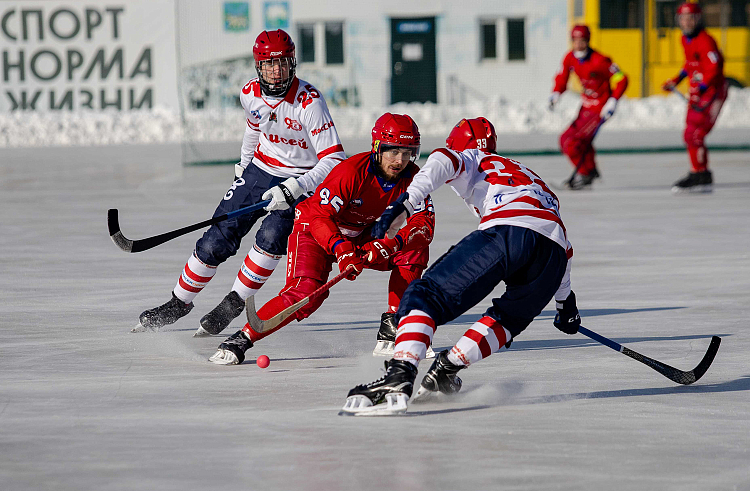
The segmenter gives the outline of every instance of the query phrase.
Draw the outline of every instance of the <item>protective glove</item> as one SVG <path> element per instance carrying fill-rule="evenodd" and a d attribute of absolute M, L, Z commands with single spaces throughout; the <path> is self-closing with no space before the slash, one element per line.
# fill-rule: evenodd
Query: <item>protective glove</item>
<path fill-rule="evenodd" d="M 615 97 L 610 97 L 605 103 L 602 108 L 600 115 L 601 119 L 605 121 L 612 117 L 616 109 L 618 101 Z"/>
<path fill-rule="evenodd" d="M 240 163 L 236 163 L 234 167 L 235 167 L 235 180 L 242 177 L 243 173 L 245 169 Z"/>
<path fill-rule="evenodd" d="M 400 250 L 402 246 L 401 237 L 397 236 L 391 240 L 390 238 L 378 239 L 365 244 L 361 249 L 365 262 L 370 265 L 382 265 L 387 264 L 390 258 Z"/>
<path fill-rule="evenodd" d="M 566 334 L 576 334 L 581 324 L 580 316 L 576 304 L 576 300 L 574 292 L 571 291 L 569 295 L 562 303 L 556 302 L 557 313 L 553 322 L 554 326 Z"/>
<path fill-rule="evenodd" d="M 386 209 L 376 221 L 371 232 L 371 236 L 378 239 L 383 239 L 387 235 L 393 238 L 406 221 L 414 212 L 414 208 L 408 200 L 409 194 L 405 191 L 392 203 Z"/>
<path fill-rule="evenodd" d="M 689 99 L 689 103 L 692 109 L 699 111 L 703 110 L 711 103 L 704 101 L 704 95 L 708 88 L 705 84 L 701 83 L 697 88 L 697 90 L 691 93 Z"/>
<path fill-rule="evenodd" d="M 664 91 L 670 92 L 674 91 L 679 82 L 678 78 L 671 78 L 664 82 L 661 87 Z"/>
<path fill-rule="evenodd" d="M 560 93 L 555 91 L 549 97 L 549 110 L 552 111 L 558 102 L 561 94 Z"/>
<path fill-rule="evenodd" d="M 295 202 L 304 192 L 302 188 L 298 183 L 296 178 L 289 178 L 278 185 L 269 189 L 261 196 L 264 201 L 270 199 L 271 203 L 264 208 L 268 211 L 281 210 L 285 210 L 291 207 Z"/>
<path fill-rule="evenodd" d="M 350 274 L 346 276 L 346 279 L 353 281 L 363 270 L 365 264 L 359 253 L 350 241 L 342 241 L 334 248 L 340 272 L 344 272 L 349 268 Z"/>

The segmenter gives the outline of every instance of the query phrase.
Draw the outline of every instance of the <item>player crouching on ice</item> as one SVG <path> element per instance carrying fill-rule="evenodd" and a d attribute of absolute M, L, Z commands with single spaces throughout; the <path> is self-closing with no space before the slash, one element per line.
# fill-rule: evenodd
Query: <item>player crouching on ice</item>
<path fill-rule="evenodd" d="M 415 398 L 432 392 L 457 393 L 463 384 L 456 373 L 502 349 L 508 348 L 512 339 L 519 335 L 554 297 L 558 311 L 553 324 L 568 335 L 576 333 L 581 322 L 570 283 L 571 248 L 559 211 L 558 199 L 537 174 L 517 162 L 495 154 L 496 134 L 490 122 L 483 118 L 460 121 L 448 136 L 446 149 L 435 150 L 403 194 L 383 214 L 373 230 L 379 236 L 410 214 L 409 210 L 446 181 L 480 219 L 479 227 L 453 247 L 407 288 L 396 315 L 398 327 L 394 357 L 386 363 L 386 374 L 376 381 L 352 388 L 340 414 L 363 415 L 386 415 L 403 413 L 412 394 L 418 366 L 432 340 L 436 327 L 453 320 L 483 299 L 503 280 L 506 285 L 505 292 L 465 333 L 452 349 L 439 353 L 423 380 Z"/>
<path fill-rule="evenodd" d="M 411 282 L 420 277 L 429 260 L 429 246 L 434 232 L 434 213 L 428 193 L 423 194 L 421 199 L 413 201 L 412 213 L 404 227 L 390 238 L 382 234 L 374 241 L 370 232 L 375 221 L 398 196 L 402 194 L 419 170 L 414 162 L 419 156 L 420 136 L 417 126 L 410 116 L 387 113 L 378 119 L 372 131 L 372 150 L 352 156 L 336 166 L 320 185 L 313 196 L 297 206 L 294 226 L 289 240 L 286 284 L 279 294 L 258 310 L 257 316 L 266 321 L 314 292 L 326 282 L 335 261 L 342 273 L 350 269 L 349 280 L 353 280 L 366 268 L 391 272 L 388 297 L 389 311 L 383 314 L 374 354 L 392 355 L 396 332 L 394 317 L 404 291 Z M 259 334 L 248 324 L 224 341 L 210 359 L 213 363 L 230 365 L 242 363 L 245 352 L 257 342 L 295 319 L 301 321 L 317 310 L 328 295 L 326 291 L 272 329 Z"/>

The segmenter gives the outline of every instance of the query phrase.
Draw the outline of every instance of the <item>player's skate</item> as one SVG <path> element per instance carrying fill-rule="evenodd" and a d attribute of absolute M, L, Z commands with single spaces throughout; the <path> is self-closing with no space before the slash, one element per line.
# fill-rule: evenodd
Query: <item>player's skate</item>
<path fill-rule="evenodd" d="M 422 399 L 426 399 L 432 394 L 439 392 L 447 394 L 455 394 L 459 392 L 462 386 L 462 380 L 456 375 L 460 370 L 467 367 L 463 365 L 454 365 L 448 358 L 449 349 L 440 352 L 424 377 L 418 390 L 413 399 L 415 401 Z"/>
<path fill-rule="evenodd" d="M 134 333 L 150 331 L 157 331 L 163 326 L 175 323 L 176 321 L 190 312 L 194 306 L 193 302 L 186 304 L 178 298 L 172 292 L 172 299 L 162 305 L 155 308 L 144 311 L 139 318 L 139 324 L 130 331 Z"/>
<path fill-rule="evenodd" d="M 339 414 L 344 415 L 366 416 L 403 414 L 407 409 L 407 403 L 413 391 L 413 387 L 417 372 L 417 368 L 410 362 L 392 359 L 384 362 L 386 371 L 385 375 L 379 379 L 366 385 L 359 385 L 349 391 L 345 404 Z"/>
<path fill-rule="evenodd" d="M 598 172 L 595 168 L 592 172 L 586 175 L 580 173 L 576 173 L 573 178 L 563 183 L 563 188 L 570 190 L 578 190 L 591 189 L 594 180 L 600 176 Z"/>
<path fill-rule="evenodd" d="M 214 309 L 202 317 L 200 321 L 201 325 L 193 335 L 195 337 L 202 337 L 219 334 L 222 331 L 237 317 L 241 314 L 245 306 L 245 302 L 234 290 L 227 294 L 224 298 Z"/>
<path fill-rule="evenodd" d="M 695 173 L 691 172 L 685 177 L 674 184 L 672 188 L 672 193 L 708 193 L 712 192 L 713 185 L 712 173 L 707 170 L 706 171 Z"/>
<path fill-rule="evenodd" d="M 382 314 L 380 327 L 377 336 L 377 343 L 375 348 L 373 351 L 373 356 L 379 356 L 392 357 L 394 353 L 397 325 L 395 321 L 395 313 L 386 312 Z M 434 358 L 435 354 L 431 347 L 427 348 L 426 358 Z"/>
<path fill-rule="evenodd" d="M 217 352 L 209 358 L 210 362 L 221 365 L 234 365 L 241 364 L 245 358 L 245 352 L 253 346 L 252 342 L 245 334 L 245 333 L 241 330 L 232 335 L 219 345 Z"/>

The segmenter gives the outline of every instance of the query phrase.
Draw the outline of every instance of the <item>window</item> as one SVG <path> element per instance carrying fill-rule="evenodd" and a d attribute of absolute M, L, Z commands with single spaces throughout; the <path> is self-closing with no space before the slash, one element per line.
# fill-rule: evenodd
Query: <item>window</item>
<path fill-rule="evenodd" d="M 728 0 L 725 2 L 722 0 L 703 0 L 701 4 L 703 12 L 703 22 L 708 27 L 722 27 L 722 17 L 725 16 L 724 24 L 730 27 L 745 27 L 749 26 L 748 21 L 750 14 L 750 0 Z M 678 27 L 675 18 L 677 8 L 683 2 L 680 0 L 661 0 L 656 3 L 657 9 L 657 27 L 661 28 Z M 726 5 L 726 10 L 723 12 L 722 5 Z"/>
<path fill-rule="evenodd" d="M 507 19 L 508 61 L 525 60 L 525 19 Z"/>
<path fill-rule="evenodd" d="M 325 41 L 326 63 L 330 65 L 339 64 L 344 64 L 343 35 L 343 23 L 339 22 L 325 23 Z"/>
<path fill-rule="evenodd" d="M 480 23 L 480 37 L 481 59 L 497 59 L 497 54 L 496 44 L 497 39 L 496 32 L 496 25 L 495 21 L 484 21 Z"/>
<path fill-rule="evenodd" d="M 644 0 L 600 0 L 600 28 L 643 28 L 643 20 Z"/>
<path fill-rule="evenodd" d="M 584 0 L 574 0 L 574 4 L 573 15 L 575 17 L 583 17 L 584 13 Z"/>
<path fill-rule="evenodd" d="M 303 24 L 298 26 L 299 32 L 299 44 L 300 50 L 299 57 L 299 61 L 303 63 L 311 63 L 315 61 L 315 30 L 313 24 Z"/>

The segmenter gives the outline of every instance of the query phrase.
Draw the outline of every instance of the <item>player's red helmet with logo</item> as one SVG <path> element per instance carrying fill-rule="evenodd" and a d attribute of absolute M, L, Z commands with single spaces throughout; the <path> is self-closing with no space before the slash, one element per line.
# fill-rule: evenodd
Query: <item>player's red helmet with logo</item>
<path fill-rule="evenodd" d="M 261 88 L 266 95 L 275 96 L 284 96 L 294 80 L 296 64 L 295 51 L 295 45 L 290 36 L 284 31 L 280 29 L 275 31 L 264 31 L 257 36 L 253 48 L 253 54 Z"/>
<path fill-rule="evenodd" d="M 412 150 L 412 156 L 411 160 L 414 161 L 418 159 L 421 142 L 420 134 L 417 125 L 410 116 L 390 113 L 384 113 L 376 122 L 372 130 L 372 152 L 378 154 L 385 150 L 383 148 L 408 148 Z"/>
<path fill-rule="evenodd" d="M 571 38 L 580 37 L 584 38 L 588 42 L 590 41 L 591 35 L 589 28 L 585 25 L 575 25 L 571 31 Z"/>
<path fill-rule="evenodd" d="M 700 6 L 696 3 L 689 2 L 685 2 L 678 7 L 677 11 L 677 15 L 684 14 L 701 14 L 702 10 Z"/>
<path fill-rule="evenodd" d="M 476 148 L 493 152 L 496 150 L 497 135 L 493 125 L 490 121 L 483 117 L 469 119 L 462 119 L 459 123 L 454 126 L 446 140 L 446 146 L 450 149 L 459 152 L 468 149 Z"/>

